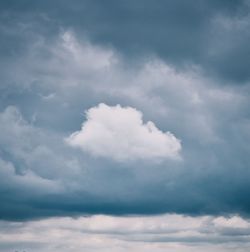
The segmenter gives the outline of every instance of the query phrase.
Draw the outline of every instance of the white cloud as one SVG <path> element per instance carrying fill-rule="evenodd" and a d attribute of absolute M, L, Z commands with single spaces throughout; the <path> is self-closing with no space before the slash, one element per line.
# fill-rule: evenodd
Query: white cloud
<path fill-rule="evenodd" d="M 233 251 L 244 252 L 249 251 L 250 233 L 250 225 L 249 220 L 236 216 L 231 219 L 236 218 L 247 225 L 244 228 L 245 233 L 236 233 L 235 235 L 223 233 L 215 226 L 210 224 L 216 220 L 216 217 L 208 216 L 192 217 L 174 214 L 166 214 L 168 215 L 150 216 L 141 216 L 119 217 L 100 215 L 96 215 L 88 217 L 71 218 L 65 217 L 55 218 L 51 218 L 26 222 L 14 222 L 0 221 L 0 242 L 6 246 L 0 246 L 0 252 L 7 251 L 23 250 L 28 251 L 32 249 L 39 252 L 58 252 L 71 251 L 75 252 L 86 251 L 123 252 L 128 251 L 137 252 L 152 251 L 161 252 L 165 251 L 178 252 L 196 252 L 200 251 L 209 252 L 213 251 L 220 252 Z M 233 226 L 232 231 L 238 231 Z M 221 215 L 219 218 L 225 219 Z"/>
<path fill-rule="evenodd" d="M 239 216 L 234 216 L 230 218 L 226 218 L 222 216 L 215 218 L 213 222 L 216 227 L 225 228 L 250 228 L 249 223 L 245 220 L 243 219 Z"/>
<path fill-rule="evenodd" d="M 81 130 L 73 133 L 67 140 L 68 143 L 73 146 L 79 147 L 83 150 L 95 156 L 110 158 L 118 161 L 142 159 L 160 159 L 167 158 L 176 159 L 180 157 L 179 153 L 181 149 L 181 145 L 180 140 L 175 137 L 171 132 L 163 132 L 157 128 L 153 122 L 149 121 L 144 124 L 142 118 L 142 113 L 134 108 L 130 107 L 121 107 L 120 105 L 110 106 L 102 103 L 95 107 L 89 109 L 86 114 L 87 116 L 87 121 L 83 123 Z"/>

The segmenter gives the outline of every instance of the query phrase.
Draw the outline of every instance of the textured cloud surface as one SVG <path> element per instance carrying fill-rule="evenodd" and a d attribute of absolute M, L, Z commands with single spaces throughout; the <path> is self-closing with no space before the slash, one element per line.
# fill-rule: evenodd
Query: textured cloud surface
<path fill-rule="evenodd" d="M 93 155 L 111 158 L 115 160 L 121 161 L 139 159 L 145 159 L 178 158 L 181 147 L 180 141 L 175 136 L 169 132 L 164 133 L 155 126 L 153 122 L 148 122 L 143 124 L 141 112 L 131 107 L 122 107 L 119 105 L 113 107 L 105 104 L 99 104 L 99 105 L 88 110 L 86 114 L 87 118 L 87 121 L 83 123 L 81 130 L 74 133 L 66 140 L 71 146 L 77 146 Z"/>
<path fill-rule="evenodd" d="M 228 213 L 249 215 L 250 211 L 248 196 L 249 184 L 249 147 L 244 143 L 249 137 L 249 101 L 248 86 L 229 86 L 205 75 L 200 68 L 191 65 L 184 70 L 170 65 L 156 57 L 150 57 L 133 62 L 123 58 L 117 51 L 91 42 L 85 38 L 80 38 L 72 31 L 60 31 L 49 41 L 32 30 L 35 42 L 31 40 L 25 54 L 17 54 L 17 60 L 10 59 L 2 75 L 2 82 L 0 123 L 1 170 L 9 179 L 1 183 L 1 196 L 4 200 L 0 209 L 2 219 L 25 219 L 59 215 L 78 216 L 82 214 L 148 214 L 170 212 L 190 214 L 219 214 Z M 82 114 L 83 110 L 88 111 L 81 130 L 77 131 L 82 122 Z M 27 37 L 30 31 L 27 33 L 15 36 Z M 97 105 L 103 102 L 110 105 Z M 67 143 L 79 146 L 74 148 Z M 175 134 L 164 133 L 168 130 Z M 176 161 L 180 156 L 182 161 Z"/>
<path fill-rule="evenodd" d="M 99 0 L 12 1 L 0 1 L 0 200 L 1 238 L 0 247 L 2 251 L 16 250 L 57 251 L 83 251 L 79 244 L 87 251 L 103 250 L 114 251 L 249 251 L 250 181 L 250 73 L 249 68 L 250 0 L 210 0 L 170 1 L 130 0 L 126 1 L 112 0 L 106 2 Z M 75 228 L 78 224 L 84 226 L 84 230 L 70 231 L 70 225 Z M 55 226 L 68 221 L 66 229 Z M 173 226 L 172 221 L 183 224 L 182 228 Z M 86 240 L 81 243 L 82 233 L 86 234 Z M 116 236 L 105 235 L 116 231 Z M 104 227 L 98 226 L 96 222 L 103 223 Z M 44 231 L 40 224 L 47 225 Z M 36 233 L 32 235 L 35 226 Z"/>
<path fill-rule="evenodd" d="M 84 247 L 84 251 L 127 252 L 125 251 L 140 252 L 150 251 L 161 252 L 167 251 L 176 252 L 199 252 L 201 251 L 210 252 L 214 251 L 219 252 L 236 251 L 240 252 L 247 251 L 250 245 L 250 224 L 249 220 L 236 216 L 226 218 L 221 216 L 219 217 L 206 216 L 200 217 L 188 217 L 173 214 L 169 215 L 142 217 L 117 217 L 98 215 L 90 217 L 82 217 L 77 219 L 65 218 L 52 218 L 44 220 L 19 223 L 0 222 L 0 251 L 3 252 L 10 250 L 12 251 L 17 249 L 22 250 L 32 249 L 39 252 L 44 251 L 53 252 L 66 251 L 81 252 Z"/>

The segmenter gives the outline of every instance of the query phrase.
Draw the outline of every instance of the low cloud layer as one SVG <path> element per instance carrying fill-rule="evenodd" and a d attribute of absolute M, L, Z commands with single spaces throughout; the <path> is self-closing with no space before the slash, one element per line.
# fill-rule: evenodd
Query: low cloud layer
<path fill-rule="evenodd" d="M 145 160 L 158 159 L 158 160 L 167 158 L 174 159 L 179 158 L 179 153 L 181 149 L 180 141 L 173 134 L 169 132 L 164 133 L 156 127 L 154 123 L 150 121 L 144 124 L 143 121 L 141 112 L 131 107 L 111 106 L 104 104 L 99 104 L 98 106 L 90 109 L 86 112 L 86 122 L 83 123 L 81 130 L 74 133 L 67 139 L 68 143 L 73 146 L 79 147 L 83 150 L 95 156 L 106 157 L 119 161 L 134 160 L 138 159 Z"/>
<path fill-rule="evenodd" d="M 196 217 L 190 217 L 173 214 L 167 215 L 143 217 L 117 217 L 98 215 L 74 219 L 70 218 L 52 218 L 44 220 L 14 223 L 0 221 L 0 252 L 20 250 L 28 251 L 33 250 L 40 252 L 45 250 L 49 252 L 66 252 L 68 251 L 79 252 L 83 250 L 87 252 L 93 251 L 122 252 L 128 251 L 137 252 L 151 251 L 160 252 L 166 251 L 177 252 L 194 252 L 207 251 L 226 252 L 230 251 L 247 252 L 250 246 L 250 224 L 249 220 L 236 216 L 225 217 L 221 216 L 215 217 L 210 216 Z"/>

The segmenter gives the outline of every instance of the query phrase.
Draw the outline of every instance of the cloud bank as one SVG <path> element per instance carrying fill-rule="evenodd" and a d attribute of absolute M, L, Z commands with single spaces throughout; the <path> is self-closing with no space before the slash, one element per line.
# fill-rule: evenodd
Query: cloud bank
<path fill-rule="evenodd" d="M 51 216 L 79 216 L 83 214 L 109 214 L 113 215 L 140 214 L 178 213 L 195 215 L 214 214 L 239 214 L 247 217 L 250 213 L 250 207 L 248 194 L 250 181 L 249 170 L 249 147 L 246 143 L 249 139 L 249 83 L 227 83 L 208 73 L 204 67 L 190 62 L 183 68 L 151 54 L 146 54 L 141 57 L 126 55 L 111 44 L 106 44 L 96 41 L 87 33 L 83 34 L 75 27 L 58 27 L 54 20 L 43 15 L 38 18 L 37 23 L 31 22 L 32 16 L 18 16 L 23 23 L 11 18 L 11 13 L 1 17 L 3 21 L 0 30 L 3 38 L 16 44 L 16 50 L 6 44 L 4 57 L 0 58 L 1 67 L 0 118 L 0 149 L 2 178 L 0 196 L 3 200 L 0 208 L 1 218 L 14 220 L 40 218 Z M 82 111 L 98 110 L 100 103 L 109 104 L 106 114 L 115 108 L 119 111 L 119 116 L 109 116 L 108 122 L 98 114 L 98 127 L 108 132 L 114 146 L 111 152 L 103 133 L 99 138 L 90 130 L 91 141 L 87 144 L 84 125 L 94 121 L 87 118 L 83 122 Z M 169 135 L 166 131 L 173 133 L 176 139 L 181 139 L 181 149 L 161 155 L 167 151 L 165 140 Z M 84 151 L 81 146 L 73 148 L 64 140 L 77 131 L 84 134 Z M 129 107 L 141 114 L 133 113 L 133 121 L 124 119 L 126 127 L 114 127 L 116 120 L 120 123 L 120 112 Z M 128 140 L 141 151 L 126 148 Z M 136 138 L 132 133 L 137 128 L 140 136 Z M 119 142 L 112 136 L 111 132 L 117 132 Z M 129 128 L 133 137 L 124 136 Z M 47 27 L 56 29 L 48 34 Z M 182 162 L 176 162 L 176 158 L 181 156 Z M 161 154 L 155 154 L 154 147 Z M 155 138 L 155 131 L 160 138 Z M 114 107 L 119 103 L 121 108 Z M 78 128 L 83 124 L 83 130 Z M 105 148 L 99 149 L 102 144 Z"/>
<path fill-rule="evenodd" d="M 150 121 L 144 124 L 142 118 L 142 113 L 134 108 L 128 107 L 121 107 L 120 105 L 110 106 L 102 103 L 95 107 L 89 109 L 86 113 L 86 122 L 83 123 L 81 130 L 73 133 L 66 141 L 72 146 L 80 147 L 83 150 L 95 156 L 105 157 L 113 159 L 117 161 L 135 160 L 139 159 L 143 160 L 160 159 L 178 159 L 181 148 L 180 140 L 177 139 L 172 133 L 168 132 L 164 133 L 156 127 L 154 123 Z"/>
<path fill-rule="evenodd" d="M 248 197 L 249 185 L 249 147 L 244 143 L 249 137 L 249 86 L 229 86 L 205 75 L 200 67 L 191 65 L 184 70 L 171 65 L 156 57 L 147 57 L 136 62 L 129 61 L 112 48 L 93 43 L 84 37 L 80 37 L 71 30 L 60 30 L 49 40 L 29 27 L 19 34 L 13 26 L 11 32 L 19 39 L 33 35 L 33 40 L 27 42 L 30 46 L 21 54 L 17 54 L 15 60 L 10 58 L 8 64 L 3 63 L 1 88 L 0 141 L 2 174 L 8 174 L 8 180 L 1 183 L 2 188 L 0 195 L 3 201 L 0 211 L 2 219 L 16 220 L 54 216 L 78 216 L 84 214 L 156 214 L 170 212 L 196 215 L 229 213 L 246 215 L 250 214 Z M 85 141 L 79 140 L 77 148 L 72 148 L 64 139 L 73 140 L 69 136 L 72 131 L 79 138 L 82 133 Z M 82 130 L 76 131 L 82 123 L 82 113 L 85 109 L 91 115 L 84 120 Z M 168 130 L 174 134 L 174 138 L 169 136 Z M 183 162 L 175 162 L 180 156 Z M 86 125 L 91 125 L 88 130 L 86 135 Z M 112 104 L 98 106 L 99 103 Z M 129 143 L 134 148 L 127 148 Z"/>
<path fill-rule="evenodd" d="M 112 216 L 97 215 L 89 217 L 83 217 L 75 219 L 65 217 L 63 218 L 50 218 L 45 220 L 14 223 L 0 221 L 0 252 L 18 250 L 34 250 L 39 252 L 44 251 L 52 252 L 67 251 L 79 252 L 83 250 L 88 252 L 93 251 L 102 251 L 123 252 L 127 251 L 138 252 L 152 251 L 159 252 L 169 251 L 174 252 L 198 252 L 202 251 L 209 252 L 213 251 L 220 252 L 236 251 L 239 252 L 248 251 L 250 244 L 250 223 L 248 219 L 244 219 L 238 216 L 225 217 L 221 216 L 215 217 L 209 216 L 193 217 L 171 214 L 172 215 L 149 216 L 116 217 Z"/>

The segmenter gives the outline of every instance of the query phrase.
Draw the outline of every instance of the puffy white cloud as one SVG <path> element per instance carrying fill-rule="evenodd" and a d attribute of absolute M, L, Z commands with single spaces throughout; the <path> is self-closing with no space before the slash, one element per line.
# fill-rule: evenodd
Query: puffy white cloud
<path fill-rule="evenodd" d="M 95 107 L 90 108 L 86 113 L 87 117 L 87 121 L 83 123 L 82 127 L 80 131 L 75 132 L 66 139 L 69 144 L 73 146 L 79 147 L 83 150 L 95 156 L 110 158 L 118 161 L 142 159 L 160 159 L 167 158 L 176 159 L 180 157 L 179 153 L 181 149 L 181 145 L 180 140 L 175 137 L 171 132 L 163 132 L 157 128 L 153 122 L 149 121 L 144 124 L 142 118 L 142 113 L 134 108 L 130 107 L 121 107 L 120 105 L 110 106 L 102 103 Z"/>

